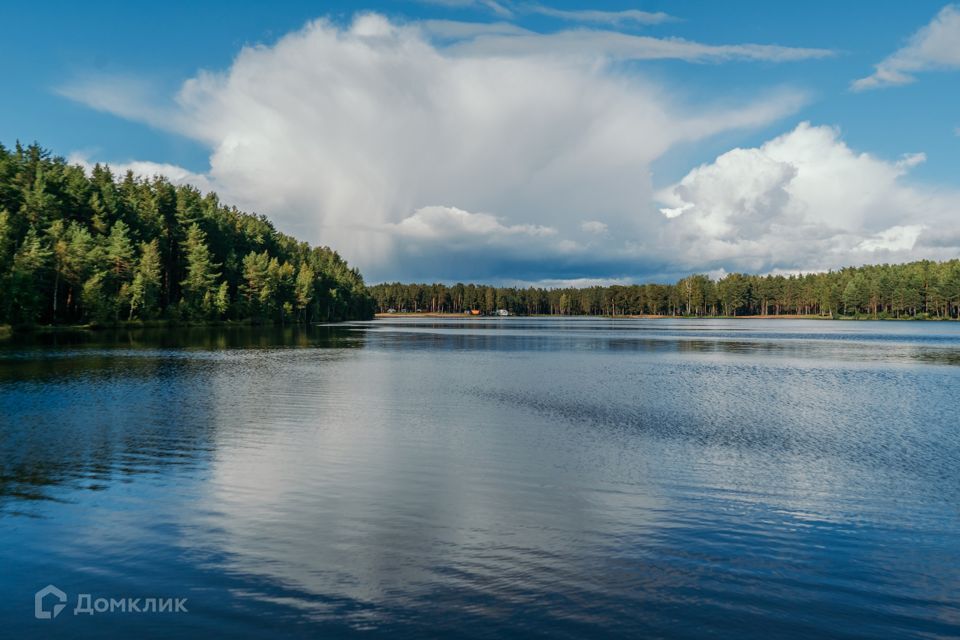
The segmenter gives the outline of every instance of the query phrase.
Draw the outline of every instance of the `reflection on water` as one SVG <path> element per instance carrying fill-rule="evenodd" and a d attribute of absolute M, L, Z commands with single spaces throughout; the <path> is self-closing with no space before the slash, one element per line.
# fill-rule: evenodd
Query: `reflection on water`
<path fill-rule="evenodd" d="M 77 636 L 182 635 L 365 635 L 403 636 L 650 635 L 663 637 L 954 636 L 960 633 L 960 551 L 956 543 L 960 497 L 960 327 L 951 323 L 872 323 L 799 321 L 413 320 L 400 318 L 332 327 L 57 334 L 3 343 L 0 355 L 0 621 L 13 633 Z M 72 616 L 34 621 L 32 593 L 51 582 L 71 594 L 189 597 L 190 614 Z"/>

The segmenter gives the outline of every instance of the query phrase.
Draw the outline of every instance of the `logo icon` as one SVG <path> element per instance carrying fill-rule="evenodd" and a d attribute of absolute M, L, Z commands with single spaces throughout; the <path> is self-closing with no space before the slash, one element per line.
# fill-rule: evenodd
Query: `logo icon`
<path fill-rule="evenodd" d="M 57 617 L 66 606 L 67 598 L 67 594 L 55 586 L 51 584 L 38 591 L 35 595 L 35 618 L 40 619 L 52 619 Z M 57 601 L 52 608 L 52 612 L 44 607 L 44 601 L 49 596 L 54 596 Z"/>

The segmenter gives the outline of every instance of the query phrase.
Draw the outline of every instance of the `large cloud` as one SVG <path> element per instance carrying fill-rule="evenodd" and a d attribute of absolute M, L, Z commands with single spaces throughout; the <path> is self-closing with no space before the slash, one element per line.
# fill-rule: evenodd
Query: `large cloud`
<path fill-rule="evenodd" d="M 931 22 L 913 35 L 905 46 L 875 66 L 875 72 L 869 76 L 853 81 L 852 88 L 857 91 L 907 84 L 915 80 L 914 73 L 939 69 L 960 69 L 960 8 L 956 5 L 946 5 Z"/>
<path fill-rule="evenodd" d="M 754 45 L 720 46 L 586 30 L 540 35 L 512 26 L 441 22 L 398 24 L 368 13 L 344 28 L 320 19 L 272 45 L 243 48 L 227 72 L 204 72 L 186 82 L 172 104 L 136 103 L 143 86 L 128 95 L 117 82 L 79 81 L 62 92 L 87 104 L 195 138 L 211 147 L 209 180 L 227 200 L 271 216 L 286 231 L 337 247 L 372 280 L 413 277 L 514 279 L 640 276 L 661 258 L 653 253 L 640 262 L 622 245 L 626 238 L 642 243 L 658 234 L 662 221 L 651 204 L 650 163 L 674 146 L 735 128 L 764 125 L 797 109 L 804 97 L 784 90 L 737 104 L 684 106 L 658 87 L 617 66 L 622 58 L 674 58 L 695 61 L 742 59 L 787 60 L 824 55 L 823 51 Z"/>
<path fill-rule="evenodd" d="M 679 182 L 659 194 L 668 225 L 664 230 L 663 243 L 679 248 L 678 259 L 689 268 L 716 266 L 754 271 L 824 269 L 863 263 L 905 260 L 922 257 L 937 258 L 956 257 L 959 243 L 957 236 L 960 193 L 917 188 L 904 182 L 908 170 L 925 160 L 924 154 L 907 154 L 899 162 L 888 162 L 866 154 L 855 153 L 840 139 L 837 129 L 805 123 L 757 148 L 730 150 L 711 163 L 694 169 Z"/>

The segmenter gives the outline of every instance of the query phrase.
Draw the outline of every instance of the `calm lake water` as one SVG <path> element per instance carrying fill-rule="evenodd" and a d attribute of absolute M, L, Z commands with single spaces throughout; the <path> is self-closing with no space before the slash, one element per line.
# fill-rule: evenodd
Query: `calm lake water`
<path fill-rule="evenodd" d="M 951 637 L 960 636 L 960 325 L 949 323 L 552 319 L 395 319 L 301 330 L 205 330 L 57 335 L 0 344 L 0 637 L 406 637 L 448 635 L 459 637 Z M 80 593 L 98 599 L 186 598 L 187 613 L 106 611 L 74 615 Z M 55 619 L 35 619 L 35 593 L 50 583 L 66 593 L 67 605 Z M 48 612 L 57 601 L 55 593 L 41 603 Z"/>

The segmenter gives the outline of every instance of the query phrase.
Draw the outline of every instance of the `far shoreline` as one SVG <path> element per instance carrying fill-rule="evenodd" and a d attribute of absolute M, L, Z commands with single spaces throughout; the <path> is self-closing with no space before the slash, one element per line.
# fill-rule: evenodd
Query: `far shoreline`
<path fill-rule="evenodd" d="M 375 313 L 375 319 L 403 318 L 450 318 L 474 320 L 483 320 L 505 318 L 600 318 L 613 320 L 632 319 L 667 320 L 671 319 L 688 320 L 722 319 L 727 320 L 807 320 L 830 321 L 889 321 L 918 322 L 941 321 L 957 321 L 950 318 L 890 317 L 856 316 L 834 316 L 791 314 L 743 315 L 733 316 L 691 316 L 644 314 L 618 315 L 586 315 L 582 314 L 570 315 L 548 314 L 512 314 L 508 316 L 499 316 L 495 314 L 477 315 L 466 313 L 440 312 L 397 312 L 395 313 Z"/>

